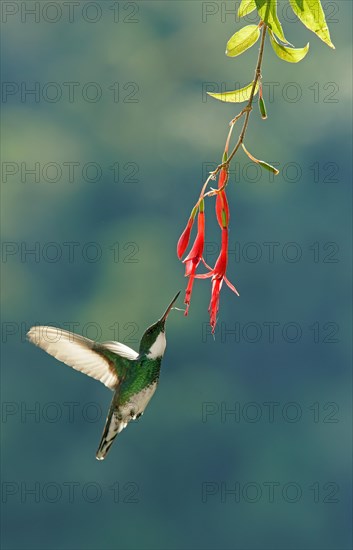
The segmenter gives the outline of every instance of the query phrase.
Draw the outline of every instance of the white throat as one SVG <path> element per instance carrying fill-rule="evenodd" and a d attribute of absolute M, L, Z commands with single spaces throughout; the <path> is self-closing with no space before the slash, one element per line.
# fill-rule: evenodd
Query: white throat
<path fill-rule="evenodd" d="M 160 332 L 156 340 L 151 347 L 149 352 L 147 355 L 148 358 L 154 360 L 163 356 L 166 346 L 166 341 L 165 334 L 164 332 Z"/>

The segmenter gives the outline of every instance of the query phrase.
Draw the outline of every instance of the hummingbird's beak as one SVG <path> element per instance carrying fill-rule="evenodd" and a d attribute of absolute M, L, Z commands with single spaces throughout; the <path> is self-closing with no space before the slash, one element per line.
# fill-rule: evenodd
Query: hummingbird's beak
<path fill-rule="evenodd" d="M 160 321 L 164 324 L 168 316 L 170 311 L 171 311 L 172 307 L 176 301 L 180 293 L 180 291 L 179 291 L 170 304 L 164 314 L 161 318 Z"/>

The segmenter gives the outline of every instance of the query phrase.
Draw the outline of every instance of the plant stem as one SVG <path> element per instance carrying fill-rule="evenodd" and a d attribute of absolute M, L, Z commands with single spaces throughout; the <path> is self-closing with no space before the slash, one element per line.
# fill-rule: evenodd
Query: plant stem
<path fill-rule="evenodd" d="M 267 27 L 265 24 L 262 28 L 262 33 L 258 59 L 252 88 L 250 96 L 249 101 L 244 111 L 246 112 L 243 127 L 239 137 L 238 141 L 228 159 L 227 160 L 228 166 L 244 139 L 246 132 L 252 108 L 253 98 L 254 98 L 256 86 L 261 77 L 261 69 L 263 57 L 265 40 Z"/>
<path fill-rule="evenodd" d="M 232 128 L 238 119 L 245 115 L 245 118 L 243 126 L 237 142 L 229 156 L 225 162 L 218 165 L 216 169 L 210 173 L 210 175 L 207 179 L 201 191 L 200 200 L 206 196 L 211 196 L 216 194 L 223 190 L 227 186 L 228 181 L 220 188 L 216 190 L 212 190 L 206 193 L 204 193 L 210 180 L 215 178 L 218 172 L 223 168 L 228 169 L 230 163 L 244 140 L 248 125 L 254 97 L 257 84 L 261 78 L 261 70 L 263 58 L 265 40 L 267 28 L 266 24 L 262 24 L 261 39 L 258 58 L 255 73 L 253 84 L 248 102 L 241 112 L 232 120 L 230 124 Z"/>

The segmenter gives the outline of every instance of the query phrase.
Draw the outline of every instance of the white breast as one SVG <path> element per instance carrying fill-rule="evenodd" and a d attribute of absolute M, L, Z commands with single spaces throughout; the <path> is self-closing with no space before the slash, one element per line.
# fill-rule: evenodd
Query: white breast
<path fill-rule="evenodd" d="M 166 346 L 166 341 L 165 334 L 164 332 L 160 332 L 156 340 L 151 347 L 149 352 L 147 355 L 148 358 L 153 360 L 162 357 L 164 353 Z"/>
<path fill-rule="evenodd" d="M 136 418 L 140 414 L 142 414 L 157 388 L 157 382 L 155 382 L 132 397 L 120 410 L 125 425 L 131 420 Z M 131 415 L 132 410 L 134 412 L 134 416 Z"/>

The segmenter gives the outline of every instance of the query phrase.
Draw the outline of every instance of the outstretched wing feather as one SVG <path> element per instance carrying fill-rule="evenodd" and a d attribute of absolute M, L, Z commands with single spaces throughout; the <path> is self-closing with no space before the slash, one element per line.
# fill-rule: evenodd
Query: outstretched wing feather
<path fill-rule="evenodd" d="M 107 387 L 113 391 L 119 383 L 118 374 L 113 363 L 107 358 L 94 349 L 95 342 L 89 339 L 58 328 L 46 326 L 35 326 L 30 329 L 27 335 L 30 341 L 41 348 L 54 357 L 63 362 L 67 365 L 101 382 Z M 111 350 L 117 353 L 119 351 Z M 121 346 L 127 347 L 120 343 Z"/>
<path fill-rule="evenodd" d="M 134 350 L 126 345 L 119 342 L 113 341 L 108 341 L 101 344 L 104 347 L 122 357 L 132 360 L 136 359 L 138 357 L 138 353 Z"/>

